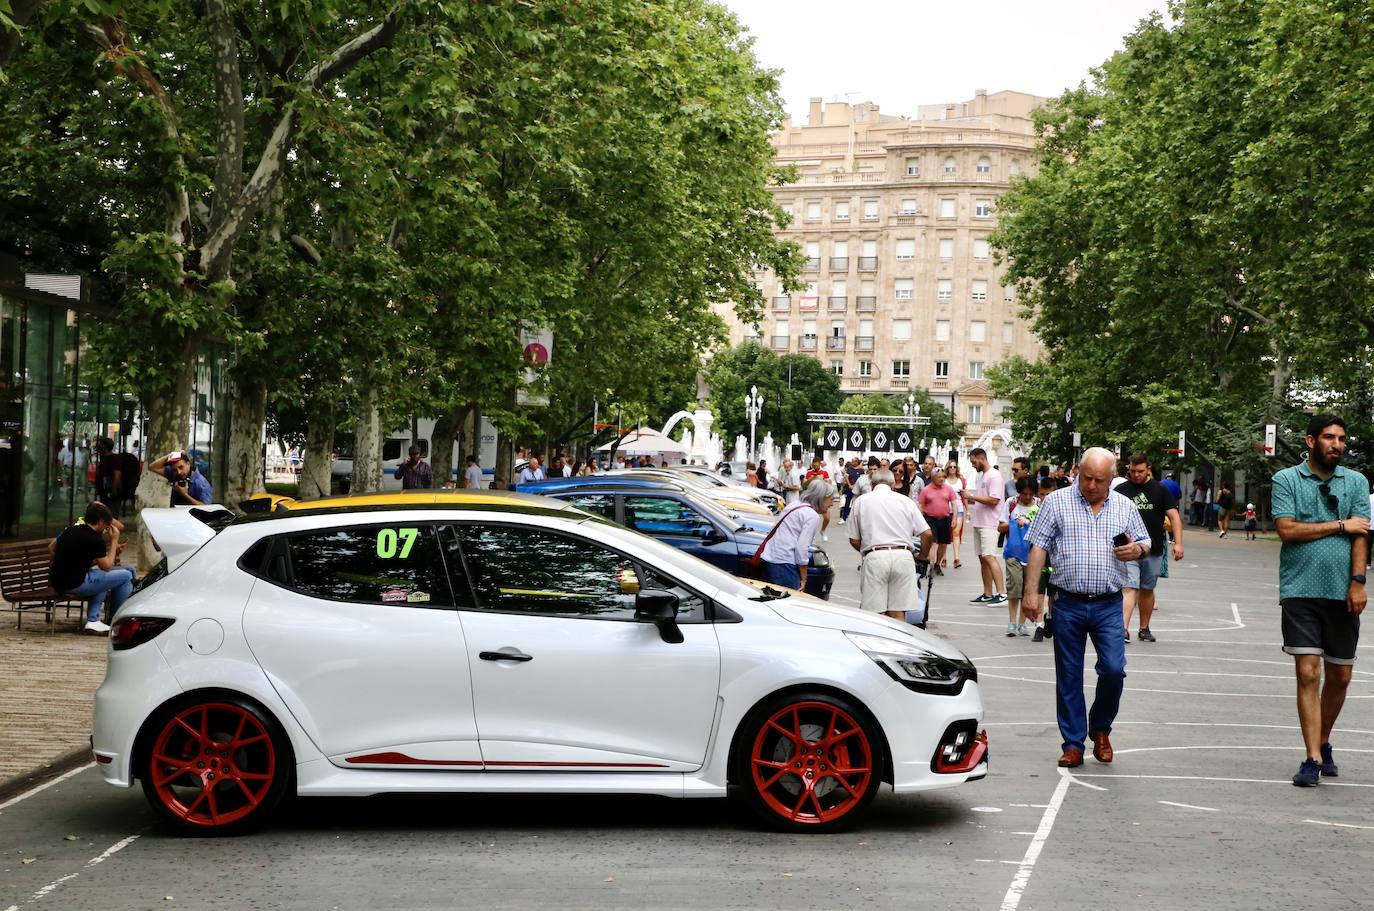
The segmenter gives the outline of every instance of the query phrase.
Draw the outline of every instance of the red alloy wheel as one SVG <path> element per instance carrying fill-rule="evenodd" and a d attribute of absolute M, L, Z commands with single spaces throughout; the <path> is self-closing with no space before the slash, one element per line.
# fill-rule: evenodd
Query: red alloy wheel
<path fill-rule="evenodd" d="M 277 750 L 272 736 L 259 716 L 245 707 L 225 702 L 204 702 L 182 709 L 165 721 L 149 755 L 149 785 L 160 807 L 175 819 L 196 828 L 219 829 L 242 821 L 265 803 L 270 805 L 278 773 Z"/>
<path fill-rule="evenodd" d="M 824 826 L 839 822 L 864 803 L 869 793 L 874 770 L 874 752 L 869 736 L 855 716 L 839 705 L 820 701 L 797 701 L 786 705 L 767 718 L 759 728 L 749 757 L 753 787 L 765 806 L 788 824 L 803 826 Z"/>

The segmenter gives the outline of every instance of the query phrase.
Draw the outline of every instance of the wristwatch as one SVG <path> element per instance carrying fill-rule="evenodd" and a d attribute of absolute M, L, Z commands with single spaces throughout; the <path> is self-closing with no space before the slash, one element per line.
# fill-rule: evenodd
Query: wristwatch
<path fill-rule="evenodd" d="M 1351 582 L 1363 585 L 1366 584 L 1366 576 L 1362 574 L 1353 574 L 1349 577 Z"/>

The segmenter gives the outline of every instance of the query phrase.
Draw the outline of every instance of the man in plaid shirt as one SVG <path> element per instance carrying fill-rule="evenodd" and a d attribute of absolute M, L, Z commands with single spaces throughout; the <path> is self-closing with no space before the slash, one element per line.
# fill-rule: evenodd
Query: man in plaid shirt
<path fill-rule="evenodd" d="M 1057 716 L 1063 744 L 1058 766 L 1070 768 L 1082 765 L 1085 740 L 1091 736 L 1096 760 L 1111 763 L 1114 753 L 1108 736 L 1118 711 L 1125 678 L 1124 626 L 1121 591 L 1127 580 L 1127 561 L 1139 560 L 1149 554 L 1151 539 L 1138 510 L 1129 499 L 1111 493 L 1110 483 L 1115 474 L 1116 458 L 1109 450 L 1094 447 L 1084 454 L 1076 484 L 1049 494 L 1029 528 L 1027 540 L 1031 547 L 1024 577 L 1037 580 L 1047 560 L 1053 567 L 1049 582 L 1054 599 Z M 1097 688 L 1091 711 L 1085 712 L 1083 662 L 1087 637 L 1091 637 L 1097 652 Z M 1042 614 L 1039 590 L 1029 586 L 1021 602 L 1027 618 L 1036 623 Z"/>
<path fill-rule="evenodd" d="M 433 487 L 432 478 L 432 471 L 429 465 L 422 460 L 420 449 L 416 446 L 411 446 L 408 453 L 408 459 L 395 469 L 393 476 L 401 480 L 403 489 L 428 489 Z"/>

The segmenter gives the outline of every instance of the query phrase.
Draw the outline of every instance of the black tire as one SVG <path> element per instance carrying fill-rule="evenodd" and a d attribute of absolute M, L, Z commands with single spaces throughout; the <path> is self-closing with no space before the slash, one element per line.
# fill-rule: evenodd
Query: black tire
<path fill-rule="evenodd" d="M 884 757 L 881 737 L 868 714 L 847 700 L 823 692 L 795 692 L 770 699 L 751 712 L 740 727 L 732 758 L 734 793 L 759 821 L 779 831 L 817 833 L 838 832 L 859 822 L 881 786 Z"/>
<path fill-rule="evenodd" d="M 294 756 L 288 739 L 278 723 L 258 706 L 243 698 L 225 694 L 197 694 L 168 706 L 147 726 L 137 774 L 149 803 L 167 823 L 182 834 L 201 836 L 240 835 L 254 830 L 268 821 L 294 784 Z"/>

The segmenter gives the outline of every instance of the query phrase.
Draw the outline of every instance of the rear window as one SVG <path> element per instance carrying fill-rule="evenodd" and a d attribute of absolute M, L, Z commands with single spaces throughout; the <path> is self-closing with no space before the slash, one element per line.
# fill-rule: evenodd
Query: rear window
<path fill-rule="evenodd" d="M 286 578 L 274 580 L 302 594 L 323 599 L 374 604 L 451 607 L 453 601 L 433 525 L 425 523 L 400 523 L 327 529 L 287 536 L 284 542 L 287 552 Z"/>

